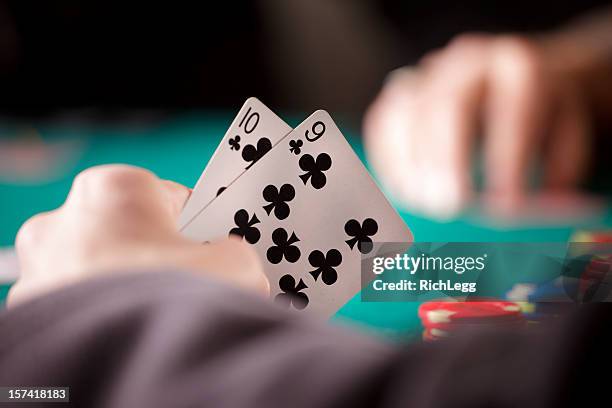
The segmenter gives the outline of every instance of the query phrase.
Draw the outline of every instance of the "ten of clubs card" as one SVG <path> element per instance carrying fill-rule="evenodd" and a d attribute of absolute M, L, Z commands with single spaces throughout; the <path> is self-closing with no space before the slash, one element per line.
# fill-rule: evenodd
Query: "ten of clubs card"
<path fill-rule="evenodd" d="M 407 244 L 413 240 L 410 231 L 386 199 L 329 115 L 324 111 L 316 111 L 289 134 L 280 119 L 258 118 L 278 125 L 266 135 L 272 145 L 252 163 L 246 166 L 244 161 L 236 160 L 228 164 L 229 174 L 213 179 L 208 186 L 206 198 L 201 201 L 198 189 L 210 182 L 203 173 L 192 197 L 185 208 L 189 213 L 181 230 L 185 236 L 203 242 L 224 238 L 231 234 L 240 237 L 255 247 L 264 265 L 264 270 L 271 284 L 271 295 L 274 301 L 286 307 L 325 316 L 331 316 L 361 289 L 361 262 L 363 254 L 370 256 L 377 251 L 374 243 L 390 242 Z M 222 167 L 222 163 L 218 162 L 220 154 L 216 152 L 209 166 Z M 225 187 L 220 194 L 210 196 L 209 192 L 221 186 Z M 244 106 L 232 126 L 244 116 Z M 227 132 L 220 148 L 224 148 L 223 143 L 233 134 Z M 275 115 L 265 107 L 267 115 Z"/>
<path fill-rule="evenodd" d="M 196 216 L 203 206 L 210 202 L 226 188 L 235 179 L 247 170 L 258 160 L 262 157 L 284 136 L 291 131 L 290 127 L 280 118 L 256 98 L 252 97 L 246 101 L 229 128 L 195 186 L 190 198 L 183 209 L 179 219 L 179 226 L 184 227 Z"/>

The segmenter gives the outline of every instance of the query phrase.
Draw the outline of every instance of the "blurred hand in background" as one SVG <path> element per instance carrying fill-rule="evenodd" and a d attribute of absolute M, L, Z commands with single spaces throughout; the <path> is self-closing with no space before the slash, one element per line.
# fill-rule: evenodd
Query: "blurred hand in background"
<path fill-rule="evenodd" d="M 459 211 L 473 198 L 474 190 L 472 175 L 475 147 L 481 142 L 483 157 L 486 198 L 498 209 L 511 209 L 521 203 L 527 192 L 527 177 L 532 164 L 538 162 L 544 174 L 542 188 L 553 191 L 564 191 L 575 188 L 584 177 L 591 157 L 591 136 L 598 103 L 609 110 L 612 46 L 612 13 L 589 18 L 557 33 L 536 37 L 470 34 L 458 36 L 444 48 L 427 54 L 417 66 L 398 69 L 390 74 L 382 90 L 365 115 L 364 128 L 368 158 L 383 183 L 405 206 L 434 216 L 447 217 Z M 604 89 L 604 98 L 598 98 Z"/>

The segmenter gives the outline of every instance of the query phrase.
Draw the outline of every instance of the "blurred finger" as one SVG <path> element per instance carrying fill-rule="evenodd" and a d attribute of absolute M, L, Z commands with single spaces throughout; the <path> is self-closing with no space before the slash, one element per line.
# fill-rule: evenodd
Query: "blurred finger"
<path fill-rule="evenodd" d="M 484 145 L 486 182 L 488 191 L 499 200 L 500 205 L 511 206 L 521 199 L 525 191 L 526 173 L 533 158 L 546 131 L 545 124 L 546 117 L 549 113 L 547 109 L 545 79 L 541 74 L 538 57 L 534 49 L 524 41 L 512 38 L 498 39 L 492 55 L 488 81 L 487 104 L 485 115 L 485 130 L 486 136 Z"/>
<path fill-rule="evenodd" d="M 370 163 L 384 186 L 401 201 L 411 203 L 416 199 L 416 188 L 413 181 L 417 179 L 413 144 L 413 126 L 419 79 L 417 71 L 404 68 L 391 73 L 381 94 L 368 111 L 364 120 L 364 135 L 366 151 Z"/>
<path fill-rule="evenodd" d="M 425 75 L 422 106 L 419 118 L 421 125 L 419 129 L 422 146 L 419 156 L 424 166 L 423 204 L 429 213 L 442 217 L 448 216 L 460 210 L 468 199 L 472 189 L 471 174 L 471 155 L 479 118 L 479 111 L 484 88 L 485 68 L 483 62 L 487 50 L 482 40 L 462 41 L 460 46 L 456 44 L 430 68 Z"/>
<path fill-rule="evenodd" d="M 585 107 L 580 99 L 575 94 L 571 93 L 562 97 L 553 127 L 545 163 L 545 186 L 554 189 L 564 189 L 576 186 L 582 179 L 586 172 L 591 149 L 590 142 L 590 121 Z"/>

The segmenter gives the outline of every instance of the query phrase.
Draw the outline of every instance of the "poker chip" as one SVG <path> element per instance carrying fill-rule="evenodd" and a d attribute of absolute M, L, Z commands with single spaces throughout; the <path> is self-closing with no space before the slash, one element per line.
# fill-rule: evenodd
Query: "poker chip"
<path fill-rule="evenodd" d="M 585 284 L 590 285 L 597 282 L 608 282 L 612 277 L 612 258 L 608 257 L 594 257 L 589 263 L 580 276 L 580 289 L 583 294 Z"/>
<path fill-rule="evenodd" d="M 494 320 L 496 319 L 481 320 L 477 322 L 471 322 L 457 321 L 446 323 L 440 323 L 442 322 L 435 323 L 428 321 L 422 320 L 422 324 L 426 327 L 432 329 L 437 329 L 450 332 L 456 332 L 460 330 L 472 330 L 481 328 L 486 326 L 488 328 L 497 328 L 501 329 L 506 328 L 518 328 L 523 327 L 525 323 L 525 319 L 522 314 L 510 319 L 504 319 L 500 321 Z"/>
<path fill-rule="evenodd" d="M 520 307 L 523 314 L 523 315 L 527 314 L 531 314 L 535 312 L 535 307 L 537 306 L 533 303 L 525 301 L 518 301 L 520 302 L 516 302 Z"/>
<path fill-rule="evenodd" d="M 607 274 L 611 271 L 612 267 L 612 256 L 594 256 L 589 263 L 585 271 L 594 272 L 598 272 L 602 274 Z"/>
<path fill-rule="evenodd" d="M 554 282 L 552 283 L 547 283 L 537 286 L 535 290 L 529 295 L 527 297 L 527 302 L 565 302 L 572 301 L 570 294 L 574 289 L 571 287 L 565 287 L 564 285 Z"/>
<path fill-rule="evenodd" d="M 520 305 L 514 302 L 500 301 L 485 301 L 451 302 L 432 301 L 424 303 L 419 307 L 419 315 L 425 329 L 422 337 L 424 341 L 433 341 L 448 337 L 452 337 L 463 331 L 485 327 L 489 328 L 506 329 L 520 328 L 526 326 L 526 321 L 522 313 Z"/>
<path fill-rule="evenodd" d="M 482 301 L 457 302 L 443 301 L 432 301 L 423 303 L 419 308 L 419 316 L 425 329 L 422 336 L 423 340 L 428 342 L 447 337 L 452 337 L 458 333 L 467 330 L 477 329 L 485 327 L 495 329 L 511 329 L 524 327 L 526 323 L 520 305 L 514 302 L 494 300 L 490 301 Z"/>
<path fill-rule="evenodd" d="M 576 308 L 576 303 L 572 302 L 542 302 L 536 303 L 535 312 L 531 315 L 535 315 L 537 314 L 542 316 L 547 315 L 551 317 L 558 317 Z"/>
<path fill-rule="evenodd" d="M 437 340 L 437 338 L 432 335 L 431 334 L 428 330 L 424 330 L 422 334 L 422 340 L 426 342 L 432 342 Z"/>
<path fill-rule="evenodd" d="M 601 232 L 596 232 L 592 233 L 593 242 L 600 243 L 612 243 L 612 231 L 599 231 Z"/>
<path fill-rule="evenodd" d="M 520 302 L 526 302 L 529 296 L 535 292 L 537 285 L 533 283 L 518 283 L 513 286 L 506 294 L 506 299 L 511 301 Z"/>
<path fill-rule="evenodd" d="M 579 289 L 579 284 L 583 284 L 583 280 L 569 277 L 560 277 L 553 280 L 540 283 L 516 283 L 506 294 L 506 299 L 516 302 L 520 307 L 523 315 L 528 325 L 536 324 L 551 320 L 563 315 L 574 308 L 576 299 Z"/>
<path fill-rule="evenodd" d="M 580 242 L 603 243 L 612 243 L 612 230 L 588 231 L 583 230 L 575 232 L 572 236 L 570 242 Z"/>
<path fill-rule="evenodd" d="M 591 259 L 580 275 L 578 293 L 578 298 L 583 302 L 592 300 L 598 293 L 602 293 L 606 296 L 610 291 L 612 283 L 612 256 L 602 256 L 594 255 Z"/>
<path fill-rule="evenodd" d="M 451 337 L 451 333 L 449 332 L 438 329 L 432 328 L 427 328 L 423 331 L 422 338 L 423 340 L 427 342 L 435 341 L 444 338 Z"/>
<path fill-rule="evenodd" d="M 611 277 L 612 273 L 612 257 L 610 256 L 605 257 L 599 256 L 593 256 L 593 257 L 580 275 L 580 279 L 587 279 L 604 281 Z"/>
<path fill-rule="evenodd" d="M 430 301 L 422 304 L 419 308 L 419 316 L 425 326 L 440 324 L 459 323 L 469 323 L 473 324 L 503 322 L 514 322 L 522 317 L 520 306 L 514 302 L 502 301 L 485 301 L 443 302 Z"/>
<path fill-rule="evenodd" d="M 574 278 L 564 277 L 560 277 L 553 280 L 540 283 L 519 283 L 514 285 L 506 294 L 506 299 L 512 301 L 517 302 L 524 309 L 522 305 L 523 302 L 530 304 L 541 302 L 573 302 L 578 288 L 579 281 Z"/>

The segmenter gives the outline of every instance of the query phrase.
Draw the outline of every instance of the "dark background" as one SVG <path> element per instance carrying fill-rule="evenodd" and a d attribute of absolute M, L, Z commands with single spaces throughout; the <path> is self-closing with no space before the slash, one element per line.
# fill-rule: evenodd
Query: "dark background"
<path fill-rule="evenodd" d="M 51 113 L 59 109 L 91 107 L 109 111 L 136 108 L 194 108 L 237 109 L 248 96 L 257 96 L 274 109 L 308 111 L 318 108 L 359 115 L 375 95 L 388 71 L 404 64 L 413 63 L 428 50 L 442 46 L 457 34 L 466 31 L 502 32 L 507 31 L 534 32 L 556 28 L 573 17 L 604 3 L 597 1 L 536 2 L 532 1 L 455 1 L 281 0 L 242 2 L 217 1 L 186 4 L 181 2 L 141 3 L 122 1 L 42 1 L 18 0 L 0 2 L 0 113 L 12 115 L 34 115 Z"/>

